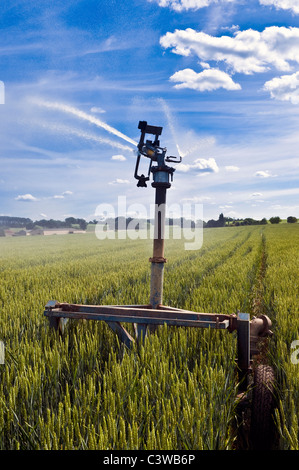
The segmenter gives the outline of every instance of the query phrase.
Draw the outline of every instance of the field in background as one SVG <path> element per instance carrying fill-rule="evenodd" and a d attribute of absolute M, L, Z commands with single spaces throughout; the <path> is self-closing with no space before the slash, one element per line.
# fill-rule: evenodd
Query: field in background
<path fill-rule="evenodd" d="M 236 437 L 234 422 L 236 387 L 235 365 L 236 349 L 236 336 L 227 332 L 179 328 L 160 328 L 156 335 L 150 335 L 142 346 L 127 352 L 105 322 L 70 322 L 63 340 L 49 329 L 48 320 L 43 314 L 45 304 L 51 299 L 63 302 L 98 304 L 146 304 L 149 299 L 151 240 L 98 240 L 93 233 L 66 235 L 62 237 L 28 237 L 0 239 L 0 340 L 5 344 L 5 361 L 0 366 L 0 449 L 210 449 L 234 449 Z M 275 225 L 204 229 L 204 246 L 198 251 L 184 251 L 184 240 L 167 240 L 164 288 L 164 304 L 205 312 L 234 313 L 238 310 L 252 314 L 265 313 L 272 319 L 275 335 L 271 342 L 269 361 L 276 368 L 278 404 L 276 417 L 281 449 L 299 449 L 298 434 L 299 394 L 299 364 L 291 360 L 293 341 L 299 340 L 298 286 L 298 260 L 299 224 Z"/>

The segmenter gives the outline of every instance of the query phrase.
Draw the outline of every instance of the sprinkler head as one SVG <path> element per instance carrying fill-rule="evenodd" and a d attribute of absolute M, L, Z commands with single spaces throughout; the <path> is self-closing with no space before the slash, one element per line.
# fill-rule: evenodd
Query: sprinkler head
<path fill-rule="evenodd" d="M 146 121 L 140 121 L 138 127 L 141 131 L 140 141 L 137 146 L 138 150 L 134 176 L 138 180 L 137 187 L 147 187 L 146 183 L 150 178 L 150 173 L 153 173 L 153 184 L 158 185 L 162 185 L 166 187 L 170 187 L 169 178 L 172 182 L 174 168 L 167 166 L 165 162 L 180 163 L 181 157 L 177 159 L 174 156 L 166 157 L 167 149 L 160 147 L 159 135 L 160 136 L 163 128 L 149 125 L 148 125 Z M 147 177 L 143 174 L 139 175 L 138 173 L 140 160 L 142 156 L 149 158 L 150 160 Z M 145 134 L 150 134 L 155 136 L 154 140 L 145 140 Z M 154 161 L 157 165 L 151 165 Z"/>

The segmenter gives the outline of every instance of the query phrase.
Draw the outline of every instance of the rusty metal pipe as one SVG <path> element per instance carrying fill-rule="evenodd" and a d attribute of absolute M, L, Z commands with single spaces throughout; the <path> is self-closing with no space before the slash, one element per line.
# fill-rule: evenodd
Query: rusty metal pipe
<path fill-rule="evenodd" d="M 273 332 L 269 329 L 272 325 L 270 318 L 265 315 L 261 315 L 258 317 L 253 317 L 250 323 L 250 336 L 253 337 L 261 337 L 272 336 Z"/>
<path fill-rule="evenodd" d="M 170 183 L 157 182 L 153 182 L 152 186 L 156 189 L 155 194 L 155 213 L 154 230 L 153 253 L 153 257 L 148 260 L 151 262 L 150 302 L 149 302 L 153 309 L 155 309 L 163 303 L 163 291 L 164 269 L 164 264 L 166 260 L 164 257 L 164 246 L 165 224 L 166 198 L 166 190 L 170 187 Z M 155 325 L 149 325 L 148 328 L 152 333 L 157 328 Z"/>
<path fill-rule="evenodd" d="M 260 353 L 259 344 L 262 338 L 268 337 L 273 335 L 273 332 L 269 329 L 272 325 L 270 318 L 265 315 L 261 315 L 258 317 L 253 317 L 250 323 L 250 345 L 251 355 L 253 356 Z"/>
<path fill-rule="evenodd" d="M 151 272 L 150 295 L 150 303 L 153 309 L 155 309 L 160 305 L 162 305 L 163 300 L 163 288 L 164 268 L 164 264 L 163 262 L 159 263 L 152 262 L 151 267 Z"/>
<path fill-rule="evenodd" d="M 151 264 L 151 274 L 150 297 L 150 303 L 154 309 L 158 306 L 162 304 L 163 292 L 164 263 L 167 261 L 164 257 L 164 246 L 165 224 L 166 198 L 166 192 L 168 185 L 161 183 L 153 183 L 153 185 L 156 189 L 155 200 L 155 218 L 154 233 L 153 252 L 153 256 L 150 260 Z"/>

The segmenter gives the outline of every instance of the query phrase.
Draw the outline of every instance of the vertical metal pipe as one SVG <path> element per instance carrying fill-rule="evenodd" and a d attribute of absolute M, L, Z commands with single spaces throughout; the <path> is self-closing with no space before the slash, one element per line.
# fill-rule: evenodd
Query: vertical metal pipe
<path fill-rule="evenodd" d="M 163 293 L 164 264 L 166 261 L 164 254 L 164 245 L 165 223 L 166 201 L 166 190 L 170 187 L 170 183 L 154 183 L 151 184 L 155 189 L 155 210 L 154 231 L 153 252 L 153 256 L 150 260 L 151 264 L 150 300 L 150 304 L 154 310 L 155 309 L 162 304 Z M 138 338 L 140 340 L 145 337 L 147 330 L 154 332 L 158 328 L 154 325 L 139 324 L 134 327 Z"/>
<path fill-rule="evenodd" d="M 162 305 L 163 293 L 163 287 L 164 267 L 164 263 L 158 263 L 152 262 L 151 267 L 151 272 L 150 295 L 150 304 L 154 310 L 155 309 L 159 306 L 157 305 Z"/>
<path fill-rule="evenodd" d="M 155 203 L 155 217 L 153 249 L 153 257 L 150 259 L 151 263 L 151 274 L 150 297 L 150 303 L 154 309 L 160 304 L 162 304 L 163 292 L 163 285 L 164 265 L 165 261 L 164 254 L 164 244 L 165 222 L 166 200 L 166 188 L 163 183 L 156 186 Z"/>
<path fill-rule="evenodd" d="M 164 244 L 165 222 L 166 200 L 166 190 L 170 187 L 170 183 L 155 182 L 151 184 L 155 189 L 155 210 L 154 231 L 153 252 L 153 256 L 150 260 L 151 264 L 150 300 L 150 305 L 155 309 L 162 304 L 163 293 L 164 264 L 166 261 L 164 254 Z M 138 337 L 144 336 L 146 333 L 146 329 L 153 333 L 156 330 L 157 326 L 153 325 L 137 325 L 137 333 Z"/>
<path fill-rule="evenodd" d="M 241 392 L 247 389 L 248 383 L 248 374 L 250 367 L 250 315 L 246 313 L 238 313 L 237 322 L 237 339 L 238 361 L 240 387 Z"/>

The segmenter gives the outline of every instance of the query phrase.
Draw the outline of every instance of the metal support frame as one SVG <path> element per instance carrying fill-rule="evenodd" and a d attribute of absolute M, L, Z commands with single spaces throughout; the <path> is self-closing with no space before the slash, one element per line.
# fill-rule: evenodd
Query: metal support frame
<path fill-rule="evenodd" d="M 117 334 L 122 341 L 129 349 L 135 341 L 121 323 L 133 323 L 138 341 L 145 337 L 148 327 L 151 331 L 159 325 L 165 325 L 179 327 L 187 327 L 208 328 L 232 331 L 236 329 L 236 321 L 237 317 L 234 315 L 227 315 L 195 312 L 177 308 L 160 305 L 155 309 L 150 305 L 130 305 L 126 306 L 98 305 L 85 305 L 62 303 L 55 301 L 49 301 L 45 308 L 44 315 L 48 317 L 51 325 L 61 333 L 63 333 L 61 326 L 69 319 L 77 319 L 104 321 Z"/>
<path fill-rule="evenodd" d="M 250 320 L 250 315 L 246 313 L 230 314 L 220 314 L 196 312 L 163 305 L 159 305 L 154 309 L 151 304 L 143 305 L 91 305 L 60 303 L 56 301 L 49 301 L 45 307 L 44 315 L 49 318 L 50 325 L 62 333 L 66 321 L 70 319 L 104 321 L 119 337 L 122 342 L 130 349 L 135 340 L 121 323 L 133 324 L 137 341 L 143 340 L 149 328 L 150 332 L 160 325 L 179 327 L 185 327 L 208 328 L 218 330 L 226 330 L 231 333 L 237 331 L 237 361 L 240 390 L 246 390 L 248 383 L 248 374 L 251 368 L 252 355 L 257 351 L 251 351 L 250 344 L 252 337 L 259 338 L 272 335 L 270 328 L 272 322 L 266 317 Z M 262 329 L 261 322 L 264 326 Z"/>
<path fill-rule="evenodd" d="M 166 196 L 167 189 L 171 187 L 169 179 L 173 175 L 174 169 L 166 165 L 164 161 L 178 163 L 173 157 L 165 157 L 166 149 L 160 149 L 158 138 L 162 131 L 162 127 L 148 126 L 145 121 L 140 121 L 141 138 L 138 147 L 139 151 L 134 175 L 138 182 L 137 186 L 146 188 L 146 182 L 149 178 L 149 173 L 153 172 L 153 181 L 152 185 L 155 189 L 155 233 L 153 245 L 153 256 L 150 260 L 151 268 L 150 301 L 148 305 L 82 305 L 63 303 L 56 301 L 49 301 L 45 307 L 44 315 L 48 317 L 51 326 L 63 333 L 65 323 L 69 319 L 75 319 L 98 320 L 106 322 L 113 331 L 118 334 L 122 342 L 129 347 L 134 343 L 134 339 L 121 323 L 133 323 L 138 342 L 146 336 L 148 330 L 153 331 L 160 325 L 166 324 L 170 326 L 208 328 L 231 331 L 237 331 L 238 368 L 240 386 L 245 390 L 247 386 L 248 374 L 252 353 L 255 349 L 258 338 L 271 335 L 270 327 L 271 323 L 270 319 L 264 315 L 251 321 L 248 313 L 241 313 L 228 315 L 222 314 L 196 312 L 163 305 L 163 287 L 164 265 L 166 261 L 164 257 L 164 239 Z M 142 154 L 150 159 L 148 176 L 138 175 L 139 162 Z M 155 134 L 155 142 L 148 141 L 144 144 L 145 133 Z M 157 162 L 157 166 L 152 166 L 152 161 Z M 250 340 L 253 346 L 251 352 Z"/>
<path fill-rule="evenodd" d="M 228 315 L 196 312 L 164 306 L 160 306 L 159 308 L 153 309 L 151 305 L 140 305 L 136 306 L 132 305 L 125 306 L 103 305 L 85 305 L 64 303 L 60 303 L 56 301 L 49 301 L 45 308 L 44 314 L 50 319 L 59 318 L 80 319 L 97 320 L 109 323 L 117 322 L 128 323 L 161 325 L 165 324 L 173 326 L 195 327 L 232 330 L 236 329 L 236 315 Z"/>

